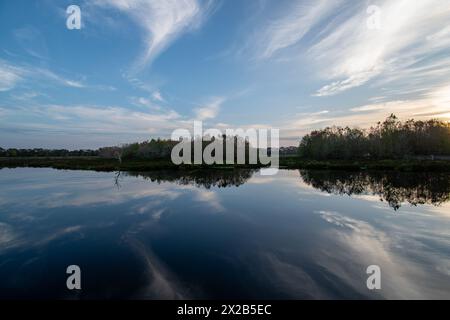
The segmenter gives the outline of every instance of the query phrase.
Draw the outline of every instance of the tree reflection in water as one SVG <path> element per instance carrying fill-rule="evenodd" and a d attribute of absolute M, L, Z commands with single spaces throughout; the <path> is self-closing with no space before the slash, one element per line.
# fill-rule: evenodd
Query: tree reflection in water
<path fill-rule="evenodd" d="M 367 172 L 300 170 L 300 174 L 304 182 L 313 187 L 327 193 L 341 195 L 362 195 L 367 194 L 378 195 L 381 201 L 386 201 L 394 210 L 398 210 L 403 203 L 407 202 L 413 205 L 428 204 L 439 205 L 450 200 L 450 173 L 425 172 L 421 173 L 393 172 L 383 172 L 379 171 Z M 258 169 L 234 169 L 224 170 L 203 168 L 196 170 L 171 170 L 140 172 L 125 172 L 121 175 L 141 177 L 158 183 L 167 182 L 173 182 L 182 185 L 192 185 L 209 189 L 213 187 L 223 188 L 232 186 L 237 187 L 247 182 Z"/>
<path fill-rule="evenodd" d="M 424 173 L 388 172 L 357 172 L 335 171 L 318 171 L 300 170 L 300 174 L 304 182 L 324 192 L 341 195 L 358 195 L 367 194 L 378 195 L 381 201 L 387 201 L 394 210 L 398 210 L 403 203 L 407 202 L 415 206 L 421 204 L 432 204 L 437 206 L 445 202 L 450 200 L 450 173 L 438 173 L 434 172 Z"/>
<path fill-rule="evenodd" d="M 221 188 L 234 186 L 237 187 L 248 181 L 257 170 L 255 169 L 232 169 L 226 170 L 204 169 L 200 169 L 198 170 L 170 170 L 141 172 L 127 172 L 125 175 L 141 177 L 158 183 L 165 182 L 174 182 L 183 185 L 194 185 L 198 187 L 202 187 L 209 189 L 212 187 L 217 187 Z"/>

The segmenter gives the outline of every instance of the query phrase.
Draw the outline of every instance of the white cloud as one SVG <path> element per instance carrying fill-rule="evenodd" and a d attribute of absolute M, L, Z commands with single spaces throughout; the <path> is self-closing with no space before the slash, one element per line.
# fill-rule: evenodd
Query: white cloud
<path fill-rule="evenodd" d="M 42 81 L 43 79 L 51 81 L 60 85 L 69 87 L 78 88 L 84 88 L 87 86 L 80 81 L 75 80 L 66 78 L 48 69 L 44 68 L 27 65 L 15 65 L 0 59 L 0 91 L 7 91 L 12 89 L 21 81 L 27 81 L 31 80 Z"/>
<path fill-rule="evenodd" d="M 50 104 L 42 104 L 30 103 L 29 97 L 25 100 L 16 99 L 17 104 L 0 109 L 0 125 L 5 145 L 26 147 L 30 145 L 38 145 L 46 147 L 95 148 L 107 145 L 114 145 L 146 140 L 157 137 L 170 138 L 172 131 L 176 129 L 183 129 L 192 130 L 194 118 L 187 115 L 181 115 L 171 108 L 155 105 L 150 98 L 140 97 L 132 97 L 131 102 L 140 108 L 135 110 L 121 106 L 74 105 Z M 226 99 L 222 98 L 213 98 L 210 103 L 195 111 L 201 120 L 212 119 L 217 115 L 221 104 Z"/>
<path fill-rule="evenodd" d="M 450 120 L 450 82 L 433 88 L 424 92 L 418 99 L 402 100 L 396 100 L 370 104 L 349 109 L 350 111 L 358 113 L 365 113 L 358 116 L 363 117 L 372 117 L 374 123 L 376 119 L 381 120 L 381 118 L 389 113 L 393 113 L 397 115 L 402 119 L 411 118 L 420 119 L 439 118 L 443 120 Z M 351 114 L 349 117 L 352 118 Z"/>
<path fill-rule="evenodd" d="M 28 25 L 29 26 L 22 27 L 13 31 L 14 38 L 22 49 L 31 56 L 38 59 L 43 60 L 48 60 L 48 50 L 45 38 L 42 32 L 38 29 L 32 26 Z"/>
<path fill-rule="evenodd" d="M 324 243 L 328 240 L 332 242 L 335 250 L 323 250 L 316 260 L 318 264 L 326 270 L 336 275 L 356 290 L 367 295 L 366 280 L 365 275 L 359 279 L 355 278 L 356 271 L 376 262 L 383 271 L 382 297 L 388 299 L 423 299 L 427 297 L 446 297 L 446 288 L 442 284 L 442 272 L 446 275 L 448 268 L 448 261 L 441 256 L 428 251 L 422 251 L 429 239 L 428 229 L 417 227 L 420 217 L 412 214 L 413 218 L 404 219 L 402 226 L 390 221 L 386 224 L 372 223 L 350 215 L 331 211 L 315 211 L 325 221 L 331 225 L 324 235 Z M 347 261 L 352 260 L 359 261 L 349 269 Z M 435 272 L 431 276 L 427 267 L 422 267 L 432 265 Z M 423 265 L 417 264 L 417 257 L 427 262 Z M 423 286 L 419 279 L 423 280 L 432 285 Z M 410 232 L 412 225 L 415 229 L 415 233 Z M 433 241 L 436 241 L 435 231 Z"/>
<path fill-rule="evenodd" d="M 131 111 L 127 109 L 119 107 L 111 107 L 75 106 L 67 106 L 53 105 L 45 107 L 45 112 L 51 117 L 59 116 L 74 120 L 73 124 L 75 128 L 86 129 L 94 132 L 113 133 L 152 133 L 159 129 L 165 129 L 172 128 L 176 125 L 175 121 L 181 117 L 174 111 L 169 111 L 161 114 Z"/>
<path fill-rule="evenodd" d="M 23 107 L 15 106 L 12 112 L 6 112 L 0 119 L 0 127 L 2 127 L 2 136 L 4 143 L 10 145 L 14 144 L 11 139 L 24 146 L 31 144 L 46 146 L 73 145 L 81 148 L 90 147 L 98 147 L 147 140 L 153 137 L 168 138 L 173 130 L 180 128 L 189 128 L 191 124 L 172 109 L 157 113 L 153 112 L 135 111 L 125 108 L 116 106 L 104 107 L 84 105 L 27 105 Z"/>
<path fill-rule="evenodd" d="M 426 96 L 432 100 L 432 104 L 435 106 L 442 108 L 442 111 L 446 111 L 450 112 L 450 83 L 448 83 L 441 86 L 426 94 Z"/>
<path fill-rule="evenodd" d="M 366 6 L 363 4 L 350 7 L 351 17 L 344 22 L 334 25 L 330 32 L 310 49 L 310 54 L 322 67 L 321 75 L 326 79 L 334 80 L 332 84 L 326 85 L 317 92 L 318 96 L 333 95 L 348 89 L 362 85 L 375 78 L 398 74 L 399 71 L 406 71 L 419 63 L 426 63 L 423 58 L 436 53 L 441 49 L 449 46 L 449 41 L 445 39 L 442 28 L 450 18 L 450 9 L 448 2 L 439 0 L 409 1 L 404 0 L 394 1 L 385 0 L 378 4 L 381 10 L 381 30 L 372 30 L 367 27 L 367 19 Z M 349 11 L 341 13 L 349 16 Z M 437 63 L 440 58 L 436 58 L 433 63 Z"/>
<path fill-rule="evenodd" d="M 319 97 L 324 96 L 328 96 L 337 94 L 344 91 L 364 84 L 371 78 L 379 73 L 379 71 L 374 69 L 366 72 L 363 72 L 350 76 L 344 80 L 340 80 L 324 86 L 315 93 L 314 95 Z"/>
<path fill-rule="evenodd" d="M 162 95 L 159 91 L 154 91 L 152 95 L 153 100 L 154 100 L 158 102 L 164 102 L 165 100 Z"/>
<path fill-rule="evenodd" d="M 87 86 L 80 81 L 75 80 L 66 78 L 48 69 L 36 67 L 29 67 L 28 69 L 27 67 L 27 72 L 30 77 L 32 77 L 37 80 L 44 78 L 51 80 L 58 84 L 69 87 L 78 88 L 84 88 Z"/>
<path fill-rule="evenodd" d="M 16 64 L 0 59 L 0 91 L 8 91 L 14 89 L 17 85 L 17 84 L 22 82 L 26 85 L 29 85 L 32 81 L 33 86 L 46 85 L 50 84 L 67 87 L 82 89 L 91 89 L 105 91 L 116 91 L 115 87 L 107 85 L 96 85 L 86 84 L 84 80 L 80 80 L 80 78 L 84 79 L 84 77 L 78 76 L 78 80 L 66 77 L 63 73 L 50 70 L 49 68 L 39 67 L 33 65 L 21 63 L 22 64 Z"/>
<path fill-rule="evenodd" d="M 68 80 L 64 80 L 63 84 L 64 83 L 67 86 L 77 88 L 84 88 L 85 86 L 85 85 L 78 81 Z"/>
<path fill-rule="evenodd" d="M 361 106 L 349 109 L 351 110 L 349 111 L 356 112 L 365 112 L 370 111 L 383 110 L 389 108 L 390 104 L 391 103 L 385 103 L 383 104 L 374 104 Z M 395 103 L 397 103 L 396 101 Z"/>
<path fill-rule="evenodd" d="M 323 112 L 301 113 L 297 114 L 287 121 L 278 124 L 282 141 L 292 144 L 292 140 L 297 141 L 303 136 L 313 130 L 319 129 L 334 125 L 367 128 L 376 125 L 377 121 L 382 121 L 387 118 L 390 114 L 394 113 L 400 120 L 404 121 L 413 118 L 417 120 L 428 120 L 432 118 L 438 118 L 444 121 L 450 121 L 450 83 L 445 83 L 423 91 L 420 96 L 416 98 L 399 100 L 378 101 L 388 99 L 385 97 L 376 97 L 375 101 L 369 99 L 372 103 L 353 107 L 347 110 Z"/>
<path fill-rule="evenodd" d="M 216 212 L 221 212 L 225 211 L 225 209 L 221 203 L 217 193 L 215 191 L 200 189 L 195 189 L 196 191 L 195 190 L 196 195 L 195 200 L 204 203 L 208 205 Z"/>
<path fill-rule="evenodd" d="M 267 29 L 262 34 L 259 41 L 262 48 L 261 53 L 261 58 L 269 58 L 281 50 L 291 46 L 302 40 L 305 35 L 317 24 L 337 7 L 338 7 L 341 1 L 336 1 L 316 0 L 314 1 L 309 1 L 297 2 L 288 8 L 288 12 L 284 13 L 283 17 L 276 19 L 268 25 Z"/>
<path fill-rule="evenodd" d="M 162 107 L 159 105 L 155 103 L 150 99 L 145 97 L 131 97 L 130 99 L 133 105 L 140 107 L 144 107 L 154 111 L 158 111 L 162 110 Z"/>
<path fill-rule="evenodd" d="M 150 100 L 146 98 L 142 97 L 140 97 L 136 99 L 137 103 L 142 104 L 140 105 L 150 106 L 152 105 Z"/>
<path fill-rule="evenodd" d="M 12 247 L 18 244 L 15 241 L 17 237 L 17 235 L 13 230 L 13 229 L 10 225 L 0 222 L 0 249 L 4 250 L 4 249 Z"/>
<path fill-rule="evenodd" d="M 166 0 L 162 1 L 156 0 L 97 0 L 95 4 L 103 7 L 107 6 L 115 8 L 129 15 L 146 33 L 144 40 L 146 48 L 145 52 L 136 65 L 139 68 L 151 62 L 173 42 L 177 38 L 182 34 L 186 32 L 194 29 L 200 25 L 209 11 L 211 2 L 207 0 L 202 6 L 198 0 Z"/>
<path fill-rule="evenodd" d="M 18 82 L 22 80 L 22 75 L 24 74 L 24 70 L 18 67 L 10 65 L 4 61 L 0 60 L 0 91 L 8 91 L 14 88 Z"/>
<path fill-rule="evenodd" d="M 450 70 L 449 56 L 450 42 L 448 22 L 450 18 L 450 10 L 449 1 L 435 0 L 412 1 L 404 0 L 380 0 L 375 3 L 381 10 L 380 20 L 382 29 L 369 29 L 367 23 L 371 13 L 367 13 L 368 3 L 364 1 L 358 2 L 347 0 L 340 1 L 303 1 L 292 4 L 284 13 L 263 26 L 254 49 L 258 52 L 258 56 L 268 59 L 283 53 L 283 60 L 305 63 L 314 71 L 314 78 L 326 83 L 313 94 L 320 97 L 335 95 L 350 89 L 367 84 L 376 79 L 376 86 L 389 84 L 403 84 L 408 80 L 408 85 L 412 88 L 438 83 L 447 78 Z"/>
<path fill-rule="evenodd" d="M 221 97 L 216 97 L 218 98 L 214 98 L 211 102 L 206 105 L 199 108 L 195 109 L 196 119 L 201 121 L 209 119 L 214 119 L 218 115 L 220 108 L 222 104 L 225 100 L 225 98 Z"/>

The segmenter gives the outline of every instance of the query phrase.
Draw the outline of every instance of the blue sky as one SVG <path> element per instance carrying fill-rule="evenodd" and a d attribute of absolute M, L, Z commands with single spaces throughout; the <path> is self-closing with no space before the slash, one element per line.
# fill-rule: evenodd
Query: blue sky
<path fill-rule="evenodd" d="M 334 124 L 366 127 L 394 113 L 403 118 L 450 120 L 450 0 L 392 1 L 311 0 L 287 1 L 254 0 L 248 1 L 226 0 L 122 0 L 62 1 L 0 0 L 0 147 L 90 148 L 146 140 L 155 137 L 168 138 L 175 128 L 192 128 L 192 120 L 203 120 L 206 127 L 229 128 L 270 127 L 279 128 L 283 145 L 296 145 L 301 136 L 312 129 Z M 66 7 L 76 3 L 81 9 L 82 28 L 78 31 L 66 29 Z M 375 4 L 377 11 L 367 10 Z"/>

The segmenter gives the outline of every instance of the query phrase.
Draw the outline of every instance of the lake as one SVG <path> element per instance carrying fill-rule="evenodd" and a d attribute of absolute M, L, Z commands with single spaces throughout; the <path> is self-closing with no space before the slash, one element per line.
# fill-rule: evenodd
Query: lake
<path fill-rule="evenodd" d="M 45 169 L 19 168 L 0 170 L 0 298 L 129 299 L 411 299 L 450 299 L 450 175 L 435 173 L 365 173 L 283 170 L 274 176 L 261 176 L 258 171 L 246 170 L 179 172 L 110 173 Z M 66 287 L 66 267 L 77 264 L 81 270 L 82 290 L 69 291 Z M 368 290 L 366 283 L 368 276 L 366 268 L 375 264 L 381 269 L 381 290 Z"/>

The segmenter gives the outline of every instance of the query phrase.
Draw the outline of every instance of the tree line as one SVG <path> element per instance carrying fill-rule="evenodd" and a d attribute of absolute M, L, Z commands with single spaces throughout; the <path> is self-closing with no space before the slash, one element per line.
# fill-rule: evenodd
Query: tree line
<path fill-rule="evenodd" d="M 54 149 L 54 150 L 38 148 L 32 149 L 15 149 L 17 148 L 6 149 L 0 148 L 0 157 L 65 157 L 88 156 L 95 156 L 107 159 L 116 159 L 120 161 L 124 160 L 143 159 L 170 159 L 172 150 L 180 141 L 158 138 L 142 142 L 126 144 L 119 146 L 103 147 L 96 150 L 77 150 L 71 151 L 64 149 Z M 202 146 L 202 151 L 211 143 L 217 139 L 223 139 L 223 153 L 226 154 L 226 145 L 228 141 L 232 141 L 234 145 L 235 150 L 234 154 L 237 155 L 237 150 L 238 146 L 245 146 L 245 156 L 248 157 L 250 146 L 248 141 L 239 137 L 224 136 L 222 137 L 211 137 L 201 142 Z M 194 143 L 197 141 L 193 139 L 191 141 L 192 146 L 191 149 L 194 150 Z"/>
<path fill-rule="evenodd" d="M 114 158 L 120 161 L 134 159 L 170 159 L 172 150 L 180 141 L 169 140 L 159 139 L 153 139 L 139 143 L 126 144 L 122 146 L 100 148 L 98 151 L 98 156 L 105 158 Z M 223 154 L 225 160 L 227 142 L 232 142 L 234 147 L 234 156 L 236 157 L 238 153 L 236 149 L 240 146 L 243 146 L 245 151 L 245 158 L 247 159 L 249 155 L 250 145 L 248 141 L 236 136 L 235 137 L 222 135 L 222 137 L 210 137 L 207 139 L 201 141 L 202 149 L 202 153 L 206 147 L 217 139 L 223 139 Z M 194 149 L 194 145 L 197 140 L 192 138 L 190 141 L 192 152 Z M 190 159 L 193 161 L 193 151 Z"/>
<path fill-rule="evenodd" d="M 20 149 L 14 148 L 4 149 L 0 147 L 0 157 L 69 157 L 92 156 L 98 156 L 98 150 L 77 150 L 55 149 L 44 149 L 40 148 L 28 149 Z"/>
<path fill-rule="evenodd" d="M 126 144 L 121 146 L 107 147 L 100 148 L 98 151 L 99 156 L 103 158 L 115 158 L 121 161 L 123 159 L 164 159 L 170 157 L 171 151 L 174 145 L 179 142 L 169 140 L 159 139 L 153 139 L 145 142 L 137 143 Z"/>
<path fill-rule="evenodd" d="M 301 158 L 322 160 L 331 159 L 396 159 L 425 156 L 450 156 L 450 123 L 438 120 L 416 121 L 412 119 L 405 122 L 399 121 L 396 116 L 392 114 L 384 122 L 378 122 L 376 126 L 366 129 L 335 126 L 313 131 L 302 138 L 298 148 L 298 154 Z M 94 156 L 104 158 L 121 160 L 136 159 L 169 159 L 173 148 L 179 141 L 159 139 L 152 139 L 139 143 L 134 143 L 117 146 L 100 148 L 96 150 L 77 150 L 71 151 L 64 149 L 58 149 L 54 150 L 38 148 L 32 149 L 0 148 L 0 157 L 61 157 Z M 245 138 L 225 136 L 210 139 L 212 141 L 202 141 L 202 151 L 215 139 L 223 139 L 223 154 L 226 154 L 227 141 L 232 141 L 235 148 L 235 158 L 237 154 L 236 149 L 239 144 L 244 146 L 246 161 L 252 148 Z M 280 148 L 280 154 L 290 155 L 297 150 L 294 146 L 290 148 Z M 192 147 L 195 141 L 191 140 Z M 268 154 L 272 153 L 269 147 Z"/>
<path fill-rule="evenodd" d="M 299 147 L 299 156 L 303 158 L 323 160 L 328 159 L 398 159 L 421 156 L 450 156 L 450 123 L 434 119 L 426 121 L 417 121 L 413 119 L 402 122 L 392 113 L 384 122 L 378 122 L 376 126 L 366 129 L 335 126 L 313 131 L 302 138 Z"/>

